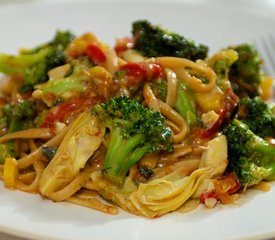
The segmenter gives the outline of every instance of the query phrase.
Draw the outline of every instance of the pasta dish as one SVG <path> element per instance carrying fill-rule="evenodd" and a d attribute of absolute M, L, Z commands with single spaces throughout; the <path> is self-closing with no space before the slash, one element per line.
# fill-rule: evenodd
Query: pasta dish
<path fill-rule="evenodd" d="M 53 39 L 30 49 L 20 49 L 17 55 L 0 54 L 0 176 L 6 188 L 39 194 L 44 198 L 57 202 L 65 201 L 111 214 L 117 214 L 120 208 L 133 214 L 149 218 L 155 218 L 174 211 L 187 212 L 195 209 L 201 204 L 210 209 L 219 204 L 233 204 L 250 189 L 270 190 L 269 181 L 275 180 L 275 107 L 272 101 L 273 78 L 265 74 L 261 68 L 264 63 L 253 45 L 246 43 L 225 47 L 209 57 L 208 47 L 145 20 L 139 20 L 132 23 L 132 36 L 117 39 L 114 47 L 102 42 L 91 32 L 76 36 L 69 31 L 57 31 Z"/>

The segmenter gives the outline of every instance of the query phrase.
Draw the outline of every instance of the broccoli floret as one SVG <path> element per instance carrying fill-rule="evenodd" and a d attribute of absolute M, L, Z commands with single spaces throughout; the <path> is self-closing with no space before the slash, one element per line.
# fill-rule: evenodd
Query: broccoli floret
<path fill-rule="evenodd" d="M 227 138 L 228 144 L 228 158 L 229 162 L 228 166 L 229 170 L 234 171 L 242 186 L 250 186 L 256 184 L 262 180 L 271 180 L 275 179 L 275 147 L 271 145 L 266 141 L 251 131 L 247 125 L 240 121 L 235 118 L 223 131 Z"/>
<path fill-rule="evenodd" d="M 33 100 L 25 100 L 14 104 L 13 103 L 5 104 L 1 109 L 3 115 L 2 117 L 7 119 L 6 123 L 7 123 L 8 132 L 13 132 L 21 130 L 26 128 L 32 124 L 33 117 L 34 118 L 37 114 L 37 106 L 35 101 Z"/>
<path fill-rule="evenodd" d="M 166 101 L 167 96 L 167 92 L 168 84 L 166 79 L 155 79 L 149 82 L 151 88 L 153 92 L 156 97 L 157 98 L 164 102 Z"/>
<path fill-rule="evenodd" d="M 217 78 L 216 82 L 219 87 L 222 91 L 226 91 L 227 88 L 232 86 L 229 80 L 229 74 L 230 68 L 234 62 L 238 60 L 238 54 L 235 50 L 231 49 L 222 49 L 213 55 L 208 61 L 209 66 L 214 70 L 217 76 Z"/>
<path fill-rule="evenodd" d="M 165 151 L 169 152 L 173 151 L 171 139 L 171 129 L 164 124 L 164 117 L 159 113 L 145 107 L 135 100 L 130 100 L 127 96 L 122 96 L 109 99 L 109 100 L 104 103 L 96 106 L 94 110 L 104 124 L 110 131 L 110 138 L 103 166 L 103 173 L 109 180 L 116 184 L 121 185 L 130 167 L 140 159 L 146 153 Z"/>
<path fill-rule="evenodd" d="M 153 25 L 146 20 L 141 20 L 133 22 L 132 27 L 132 32 L 134 40 L 134 49 L 138 51 L 142 54 L 147 57 L 170 56 L 180 57 L 187 58 L 194 61 L 198 59 L 205 59 L 207 55 L 208 49 L 205 45 L 195 43 L 195 42 L 184 37 L 176 33 L 166 30 L 162 28 L 158 25 Z"/>
<path fill-rule="evenodd" d="M 0 54 L 0 72 L 2 72 L 9 75 L 14 74 L 21 76 L 23 79 L 23 84 L 21 87 L 21 91 L 24 92 L 31 91 L 35 84 L 44 82 L 48 80 L 48 71 L 53 68 L 61 65 L 65 63 L 66 59 L 64 51 L 68 44 L 73 38 L 71 32 L 57 32 L 53 40 L 48 43 L 39 46 L 29 50 L 23 50 L 19 55 Z"/>
<path fill-rule="evenodd" d="M 5 104 L 5 105 L 1 107 L 1 112 L 2 114 L 0 122 L 1 121 L 5 122 L 5 129 L 6 127 L 8 133 L 10 133 L 18 131 L 29 128 L 33 125 L 33 120 L 37 114 L 37 106 L 34 100 L 25 100 L 14 104 L 13 103 Z M 14 141 L 10 141 L 6 143 L 7 150 L 10 154 L 14 155 Z"/>
<path fill-rule="evenodd" d="M 164 102 L 166 101 L 167 93 L 167 81 L 163 80 L 157 80 L 157 81 L 153 82 L 155 81 L 151 82 L 154 84 L 156 82 L 156 96 Z"/>
<path fill-rule="evenodd" d="M 248 98 L 244 98 L 240 100 L 240 118 L 253 132 L 261 137 L 265 138 L 266 137 L 275 137 L 275 114 L 273 113 L 272 112 L 272 108 L 270 104 L 263 101 L 258 97 L 256 97 L 252 99 Z"/>
<path fill-rule="evenodd" d="M 24 78 L 24 82 L 21 88 L 21 92 L 25 92 L 33 90 L 33 87 L 35 84 L 44 82 L 48 80 L 48 76 L 47 74 L 49 70 L 53 68 L 61 65 L 65 63 L 65 57 L 62 51 L 56 50 L 52 48 L 48 48 L 45 52 L 46 54 L 40 60 L 31 66 L 25 69 Z"/>
<path fill-rule="evenodd" d="M 238 52 L 238 60 L 234 62 L 230 68 L 229 75 L 229 79 L 233 87 L 235 93 L 240 97 L 248 96 L 251 97 L 259 96 L 259 89 L 261 81 L 260 71 L 261 69 L 261 61 L 258 54 L 257 50 L 252 45 L 248 44 L 242 44 L 231 48 Z"/>
<path fill-rule="evenodd" d="M 30 67 L 36 63 L 40 61 L 40 59 L 45 59 L 43 58 L 47 56 L 48 52 L 48 49 L 44 49 L 40 51 L 33 54 L 24 54 L 14 55 L 4 54 L 0 54 L 0 72 L 10 75 L 12 74 L 16 74 L 22 76 L 24 75 L 26 68 Z"/>
<path fill-rule="evenodd" d="M 54 38 L 50 41 L 46 43 L 39 45 L 36 47 L 29 49 L 27 49 L 21 50 L 21 54 L 33 54 L 38 52 L 41 51 L 41 50 L 51 46 L 60 50 L 64 50 L 75 37 L 70 31 L 56 31 Z"/>
<path fill-rule="evenodd" d="M 68 76 L 63 78 L 57 79 L 51 79 L 44 83 L 35 85 L 34 87 L 36 91 L 34 93 L 35 95 L 37 90 L 38 92 L 39 90 L 41 98 L 49 107 L 53 106 L 56 102 L 61 101 L 65 101 L 70 98 L 74 96 L 78 95 L 83 92 L 87 89 L 87 83 L 89 79 L 89 76 L 79 67 L 75 67 L 72 73 Z"/>
<path fill-rule="evenodd" d="M 81 93 L 85 92 L 91 84 L 91 75 L 89 69 L 91 66 L 89 62 L 84 61 L 84 59 L 80 59 L 72 62 L 71 65 L 72 71 L 70 70 L 64 77 L 57 79 L 49 79 L 47 82 L 35 85 L 34 88 L 36 90 L 34 93 L 35 95 L 37 90 L 41 98 L 49 107 L 52 106 L 58 102 L 66 101 L 71 98 L 77 96 Z"/>

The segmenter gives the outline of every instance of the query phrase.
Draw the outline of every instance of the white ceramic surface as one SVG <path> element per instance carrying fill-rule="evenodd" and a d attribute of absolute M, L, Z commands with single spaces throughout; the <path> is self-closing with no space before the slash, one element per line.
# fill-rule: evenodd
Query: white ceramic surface
<path fill-rule="evenodd" d="M 30 47 L 35 44 L 43 42 L 51 38 L 56 29 L 70 29 L 77 34 L 91 31 L 98 35 L 100 39 L 113 45 L 116 38 L 130 35 L 131 21 L 139 19 L 148 19 L 153 22 L 160 24 L 206 45 L 210 46 L 210 53 L 220 48 L 232 44 L 250 41 L 256 37 L 274 31 L 275 18 L 272 14 L 272 11 L 246 7 L 242 5 L 238 8 L 231 4 L 222 4 L 203 1 L 146 1 L 85 1 L 60 0 L 56 1 L 28 1 L 20 5 L 18 0 L 13 4 L 3 4 L 0 9 L 0 52 L 15 52 L 20 47 Z M 235 206 L 219 206 L 211 210 L 200 208 L 193 212 L 185 214 L 174 213 L 154 220 L 150 220 L 120 212 L 118 216 L 110 216 L 95 211 L 65 203 L 55 203 L 43 199 L 39 196 L 15 191 L 5 190 L 1 183 L 0 188 L 0 231 L 29 239 L 90 239 L 105 240 L 110 239 L 131 240 L 171 239 L 175 240 L 190 239 L 259 239 L 275 237 L 275 185 L 269 193 L 257 192 L 252 192 L 242 199 L 241 203 Z"/>

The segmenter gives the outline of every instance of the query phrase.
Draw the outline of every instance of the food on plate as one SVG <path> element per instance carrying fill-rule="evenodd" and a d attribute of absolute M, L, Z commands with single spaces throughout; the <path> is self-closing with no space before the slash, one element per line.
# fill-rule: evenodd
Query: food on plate
<path fill-rule="evenodd" d="M 191 211 L 201 204 L 210 209 L 219 204 L 235 204 L 239 198 L 252 188 L 268 190 L 270 181 L 275 179 L 275 108 L 272 102 L 272 77 L 266 75 L 261 69 L 263 62 L 253 45 L 246 43 L 225 47 L 209 57 L 208 47 L 146 20 L 139 20 L 132 23 L 132 36 L 119 38 L 113 47 L 101 41 L 91 32 L 76 36 L 69 31 L 57 31 L 52 40 L 31 49 L 21 49 L 17 55 L 0 54 L 1 90 L 0 107 L 0 175 L 6 188 L 40 194 L 44 199 L 69 202 L 111 214 L 117 214 L 119 207 L 131 213 L 153 219 L 175 211 Z"/>

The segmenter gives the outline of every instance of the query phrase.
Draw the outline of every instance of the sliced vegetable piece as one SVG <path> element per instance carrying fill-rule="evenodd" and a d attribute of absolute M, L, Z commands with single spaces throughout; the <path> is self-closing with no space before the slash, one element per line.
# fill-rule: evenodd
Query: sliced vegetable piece
<path fill-rule="evenodd" d="M 66 135 L 63 140 L 54 157 L 48 165 L 44 171 L 41 177 L 39 184 L 39 188 L 42 195 L 47 196 L 50 194 L 63 188 L 73 180 L 79 173 L 81 169 L 83 169 L 86 163 L 89 158 L 101 144 L 105 129 L 96 116 L 92 115 L 87 112 L 83 112 L 74 122 Z"/>
<path fill-rule="evenodd" d="M 17 163 L 16 159 L 14 158 L 9 157 L 5 159 L 3 175 L 4 184 L 6 188 L 15 188 L 16 184 L 16 179 L 18 174 Z"/>

